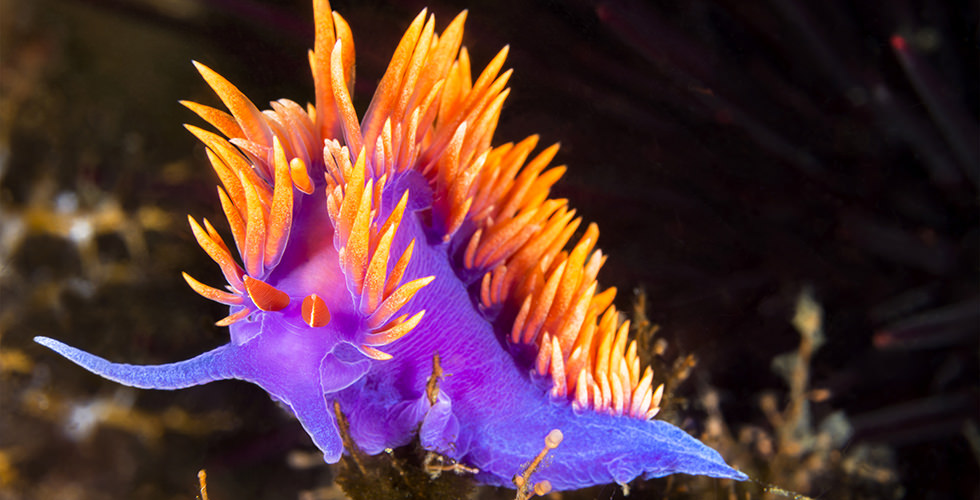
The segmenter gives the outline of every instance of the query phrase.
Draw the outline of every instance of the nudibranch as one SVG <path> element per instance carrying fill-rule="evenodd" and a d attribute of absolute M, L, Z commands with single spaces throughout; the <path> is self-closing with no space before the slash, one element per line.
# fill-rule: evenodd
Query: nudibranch
<path fill-rule="evenodd" d="M 566 168 L 551 165 L 557 144 L 533 154 L 539 137 L 492 147 L 492 137 L 506 96 L 510 70 L 501 72 L 508 49 L 504 47 L 473 80 L 467 50 L 461 46 L 465 11 L 437 35 L 434 18 L 423 10 L 404 34 L 362 120 L 352 105 L 354 46 L 349 25 L 323 0 L 314 0 L 315 44 L 309 55 L 316 101 L 304 107 L 283 98 L 262 112 L 232 84 L 202 63 L 195 66 L 231 113 L 196 103 L 183 103 L 219 132 L 186 126 L 202 142 L 220 183 L 217 191 L 240 262 L 212 224 L 189 219 L 199 246 L 219 265 L 228 285 L 220 290 L 183 275 L 190 287 L 202 296 L 230 306 L 230 314 L 216 324 L 230 329 L 230 343 L 186 361 L 149 367 L 115 363 L 45 337 L 35 340 L 98 375 L 137 388 L 177 389 L 227 378 L 254 382 L 291 410 L 330 464 L 338 461 L 345 450 L 333 409 L 337 402 L 349 419 L 349 437 L 369 455 L 419 439 L 420 445 L 476 470 L 479 483 L 508 486 L 554 428 L 565 438 L 534 476 L 559 490 L 680 473 L 744 480 L 747 476 L 727 465 L 719 454 L 678 428 L 655 419 L 663 388 L 654 388 L 652 369 L 640 367 L 636 341 L 629 342 L 629 326 L 613 304 L 615 288 L 600 289 L 595 278 L 606 257 L 595 247 L 599 231 L 593 223 L 580 231 L 581 220 L 564 199 L 549 198 L 550 190 Z M 435 391 L 426 391 L 438 355 L 443 371 Z"/>

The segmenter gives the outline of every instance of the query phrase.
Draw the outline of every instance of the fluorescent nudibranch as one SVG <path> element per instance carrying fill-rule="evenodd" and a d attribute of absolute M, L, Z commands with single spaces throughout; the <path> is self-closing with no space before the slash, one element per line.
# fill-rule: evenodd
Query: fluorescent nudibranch
<path fill-rule="evenodd" d="M 199 244 L 220 267 L 229 284 L 220 290 L 183 275 L 193 291 L 230 306 L 230 314 L 216 324 L 229 327 L 231 342 L 190 360 L 157 366 L 119 365 L 42 336 L 35 340 L 100 376 L 138 388 L 177 389 L 226 378 L 253 382 L 290 408 L 331 464 L 345 452 L 332 407 L 338 401 L 349 419 L 352 440 L 369 455 L 410 442 L 417 435 L 422 446 L 478 470 L 479 482 L 513 487 L 512 478 L 538 453 L 542 438 L 558 428 L 565 438 L 534 477 L 560 489 L 683 473 L 744 480 L 746 476 L 728 466 L 719 454 L 670 424 L 655 419 L 663 387 L 654 388 L 651 368 L 641 369 L 636 343 L 628 340 L 629 325 L 613 306 L 614 289 L 600 290 L 595 278 L 606 257 L 596 248 L 597 226 L 589 224 L 575 243 L 566 246 L 581 224 L 565 200 L 549 198 L 550 187 L 563 175 L 564 166 L 549 167 L 558 145 L 531 156 L 539 138 L 491 147 L 510 71 L 501 71 L 508 48 L 501 50 L 474 81 L 462 39 L 465 11 L 437 35 L 433 17 L 420 12 L 401 40 L 363 118 L 359 121 L 351 101 L 355 50 L 348 24 L 323 0 L 313 2 L 317 36 L 309 58 L 315 85 L 315 105 L 301 106 L 285 98 L 271 103 L 271 110 L 260 111 L 236 87 L 203 64 L 196 67 L 232 114 L 195 103 L 184 103 L 227 138 L 188 124 L 187 128 L 202 141 L 221 184 L 217 190 L 241 263 L 208 220 L 189 222 Z M 438 353 L 444 373 L 431 400 L 425 388 Z"/>

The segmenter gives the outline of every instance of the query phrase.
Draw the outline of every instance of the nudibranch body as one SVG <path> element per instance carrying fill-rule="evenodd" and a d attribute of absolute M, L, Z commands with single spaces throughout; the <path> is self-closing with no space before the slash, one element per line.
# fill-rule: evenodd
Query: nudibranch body
<path fill-rule="evenodd" d="M 421 12 L 402 39 L 364 117 L 359 121 L 351 101 L 354 49 L 349 25 L 322 0 L 315 0 L 316 40 L 310 55 L 316 102 L 304 108 L 289 100 L 271 102 L 272 110 L 260 111 L 235 87 L 203 64 L 198 69 L 232 114 L 196 103 L 184 103 L 226 137 L 188 125 L 204 146 L 221 184 L 217 191 L 242 264 L 210 223 L 190 220 L 193 233 L 206 253 L 219 264 L 228 283 L 224 290 L 207 286 L 184 274 L 191 288 L 207 298 L 229 305 L 231 314 L 216 324 L 229 327 L 231 342 L 190 360 L 158 366 L 119 365 L 45 337 L 36 340 L 93 372 L 129 386 L 172 390 L 226 378 L 253 382 L 290 408 L 331 464 L 345 452 L 332 407 L 338 402 L 350 422 L 350 437 L 370 455 L 419 439 L 422 446 L 478 470 L 476 478 L 483 483 L 509 486 L 552 429 L 561 429 L 565 439 L 534 477 L 560 489 L 683 473 L 745 480 L 714 451 L 672 425 L 654 419 L 662 390 L 654 387 L 652 370 L 641 370 L 636 343 L 628 341 L 628 326 L 612 303 L 615 289 L 600 290 L 595 277 L 605 258 L 595 246 L 599 230 L 591 224 L 569 245 L 581 222 L 564 200 L 548 198 L 565 167 L 548 167 L 558 147 L 553 145 L 530 157 L 538 138 L 490 147 L 511 71 L 500 72 L 508 49 L 504 48 L 473 81 L 466 49 L 460 46 L 465 12 L 436 35 L 433 17 Z M 437 354 L 444 374 L 427 391 Z"/>

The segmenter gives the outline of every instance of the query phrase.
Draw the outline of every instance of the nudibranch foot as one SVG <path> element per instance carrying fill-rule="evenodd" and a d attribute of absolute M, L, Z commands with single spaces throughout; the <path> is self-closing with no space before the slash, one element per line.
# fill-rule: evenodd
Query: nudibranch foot
<path fill-rule="evenodd" d="M 612 483 L 625 484 L 637 478 L 653 478 L 678 473 L 742 480 L 748 479 L 745 474 L 730 467 L 718 453 L 675 426 L 662 421 L 624 418 L 596 412 L 577 412 L 568 405 L 555 405 L 535 408 L 510 395 L 498 394 L 506 406 L 517 411 L 500 410 L 504 414 L 490 422 L 462 422 L 461 434 L 473 436 L 464 449 L 439 452 L 481 470 L 477 477 L 483 483 L 510 487 L 513 476 L 540 450 L 541 438 L 556 428 L 565 436 L 560 446 L 550 452 L 549 459 L 534 475 L 535 481 L 546 480 L 557 490 L 575 489 L 597 484 Z"/>

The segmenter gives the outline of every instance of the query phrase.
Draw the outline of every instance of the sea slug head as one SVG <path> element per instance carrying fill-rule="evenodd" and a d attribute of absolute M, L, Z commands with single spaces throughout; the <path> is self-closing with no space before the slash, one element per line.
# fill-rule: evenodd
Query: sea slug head
<path fill-rule="evenodd" d="M 334 393 L 352 386 L 375 366 L 392 358 L 382 348 L 414 330 L 426 312 L 410 306 L 417 292 L 433 281 L 434 276 L 421 276 L 422 268 L 412 257 L 419 228 L 404 218 L 426 200 L 426 189 L 420 189 L 409 174 L 389 183 L 387 175 L 371 176 L 376 167 L 362 150 L 356 157 L 336 140 L 326 140 L 322 156 L 296 146 L 291 152 L 281 145 L 295 134 L 316 135 L 311 118 L 297 106 L 275 107 L 269 115 L 307 125 L 284 132 L 286 141 L 275 134 L 267 146 L 236 137 L 226 141 L 195 127 L 187 127 L 210 147 L 208 154 L 224 185 L 218 190 L 243 265 L 236 263 L 223 239 L 205 219 L 203 226 L 191 218 L 191 227 L 201 247 L 220 265 L 228 283 L 225 291 L 210 287 L 185 274 L 188 284 L 203 296 L 230 305 L 230 314 L 216 324 L 229 327 L 232 344 L 238 349 L 229 369 L 233 377 L 255 382 L 282 401 L 305 400 L 320 413 Z M 239 103 L 237 90 L 208 68 L 198 65 L 204 76 L 224 100 Z M 231 143 L 246 151 L 254 151 L 248 164 Z M 223 171 L 227 164 L 244 165 L 231 176 Z M 290 405 L 303 421 L 297 406 Z M 243 120 L 243 130 L 251 122 Z"/>

